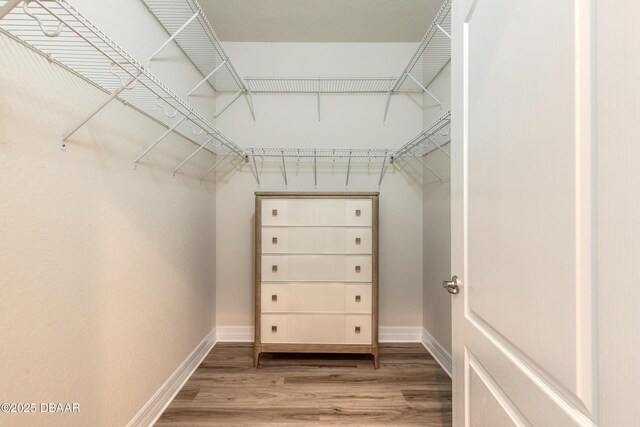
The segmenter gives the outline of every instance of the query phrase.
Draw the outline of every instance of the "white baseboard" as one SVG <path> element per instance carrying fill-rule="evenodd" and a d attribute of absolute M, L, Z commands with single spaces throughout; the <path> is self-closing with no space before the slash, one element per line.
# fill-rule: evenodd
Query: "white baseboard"
<path fill-rule="evenodd" d="M 217 326 L 217 342 L 254 342 L 254 326 Z"/>
<path fill-rule="evenodd" d="M 452 357 L 440 344 L 426 329 L 422 328 L 422 339 L 421 341 L 423 345 L 429 352 L 439 364 L 448 375 L 450 377 L 452 377 Z"/>
<path fill-rule="evenodd" d="M 192 352 L 172 374 L 158 390 L 133 418 L 127 425 L 127 427 L 143 427 L 152 426 L 158 419 L 196 369 L 201 363 L 216 343 L 216 328 L 214 328 L 198 345 Z"/>
<path fill-rule="evenodd" d="M 379 341 L 388 343 L 397 342 L 421 342 L 422 336 L 422 327 L 397 327 L 381 326 L 379 329 Z M 217 342 L 253 342 L 254 338 L 254 327 L 250 326 L 217 326 Z"/>
<path fill-rule="evenodd" d="M 405 327 L 383 326 L 379 326 L 379 342 L 384 343 L 418 342 L 421 342 L 422 334 L 422 327 Z"/>

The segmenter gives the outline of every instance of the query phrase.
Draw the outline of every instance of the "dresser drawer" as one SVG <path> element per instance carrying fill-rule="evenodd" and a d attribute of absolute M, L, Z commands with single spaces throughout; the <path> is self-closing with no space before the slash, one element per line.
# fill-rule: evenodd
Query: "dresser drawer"
<path fill-rule="evenodd" d="M 262 281 L 268 282 L 279 281 L 305 281 L 372 282 L 371 255 L 263 255 L 261 272 Z"/>
<path fill-rule="evenodd" d="M 370 315 L 347 315 L 345 318 L 345 344 L 371 344 L 372 341 L 371 326 L 372 319 Z"/>
<path fill-rule="evenodd" d="M 291 343 L 318 344 L 343 344 L 345 341 L 345 315 L 301 314 L 288 314 L 288 324 L 287 341 Z"/>
<path fill-rule="evenodd" d="M 261 309 L 262 313 L 277 312 L 285 312 L 289 311 L 289 304 L 288 300 L 290 292 L 289 291 L 289 285 L 280 283 L 263 283 L 261 286 Z"/>
<path fill-rule="evenodd" d="M 261 341 L 264 343 L 287 343 L 287 324 L 288 322 L 287 315 L 277 315 L 261 315 L 261 326 L 260 330 L 261 334 Z"/>
<path fill-rule="evenodd" d="M 357 199 L 355 200 L 347 200 L 345 206 L 346 210 L 345 214 L 347 226 L 372 226 L 372 201 L 369 199 Z"/>
<path fill-rule="evenodd" d="M 328 226 L 341 226 L 345 225 L 345 213 L 346 199 L 290 199 L 288 202 L 288 218 L 289 220 L 288 225 L 309 226 L 317 225 Z"/>
<path fill-rule="evenodd" d="M 345 228 L 345 238 L 346 240 L 345 245 L 347 253 L 362 254 L 372 254 L 372 228 L 358 227 L 360 228 Z"/>
<path fill-rule="evenodd" d="M 261 219 L 262 225 L 287 225 L 289 221 L 288 218 L 288 200 L 268 199 L 264 199 L 261 203 Z"/>
<path fill-rule="evenodd" d="M 288 275 L 287 280 L 294 281 L 298 280 L 307 281 L 334 281 L 341 282 L 345 280 L 345 271 L 347 260 L 346 255 L 288 255 Z"/>
<path fill-rule="evenodd" d="M 341 227 L 332 228 L 322 227 L 262 227 L 262 241 L 261 245 L 263 254 L 290 253 L 306 253 L 329 254 L 334 253 L 371 254 L 372 244 L 372 231 L 370 227 L 349 228 Z"/>
<path fill-rule="evenodd" d="M 353 282 L 372 282 L 372 261 L 370 255 L 355 255 L 346 257 L 346 281 Z"/>
<path fill-rule="evenodd" d="M 262 257 L 261 268 L 261 275 L 262 281 L 288 281 L 289 279 L 288 269 L 289 257 L 285 256 L 266 255 Z"/>
<path fill-rule="evenodd" d="M 285 284 L 277 283 L 262 283 L 261 306 L 262 313 L 275 312 L 303 312 L 326 313 L 345 313 L 346 299 L 346 287 L 352 285 L 346 285 L 343 283 L 289 283 Z"/>
<path fill-rule="evenodd" d="M 262 314 L 261 319 L 261 343 L 324 344 L 372 344 L 371 315 L 345 315 L 287 314 Z"/>
<path fill-rule="evenodd" d="M 301 314 L 285 314 L 281 315 L 271 314 L 263 314 L 261 317 L 261 341 L 264 343 L 286 343 L 309 344 L 345 344 L 345 315 Z"/>
<path fill-rule="evenodd" d="M 356 313 L 371 314 L 372 310 L 372 288 L 371 284 L 345 284 L 345 312 L 353 314 Z"/>

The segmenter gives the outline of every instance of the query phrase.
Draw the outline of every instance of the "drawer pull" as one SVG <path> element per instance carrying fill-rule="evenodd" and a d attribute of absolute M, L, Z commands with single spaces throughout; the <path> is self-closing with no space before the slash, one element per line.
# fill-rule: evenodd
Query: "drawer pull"
<path fill-rule="evenodd" d="M 355 243 L 356 245 L 360 245 L 361 243 L 361 239 L 360 237 L 356 237 L 355 239 Z"/>
<path fill-rule="evenodd" d="M 360 217 L 361 215 L 361 210 L 359 209 L 358 208 L 355 212 L 356 217 Z"/>
<path fill-rule="evenodd" d="M 277 244 L 278 242 L 278 238 L 276 237 L 272 237 L 272 244 Z"/>
<path fill-rule="evenodd" d="M 275 325 L 271 327 L 271 329 L 272 333 L 276 333 L 277 331 L 277 326 Z"/>
<path fill-rule="evenodd" d="M 359 326 L 355 326 L 355 333 L 360 333 L 361 329 L 361 327 Z"/>
<path fill-rule="evenodd" d="M 277 272 L 278 270 L 278 266 L 276 265 L 272 265 L 272 272 Z"/>
<path fill-rule="evenodd" d="M 361 302 L 361 297 L 360 295 L 356 295 L 355 297 L 355 301 L 357 302 Z"/>
<path fill-rule="evenodd" d="M 278 214 L 278 210 L 276 209 L 272 209 L 272 216 L 277 216 Z"/>
<path fill-rule="evenodd" d="M 271 297 L 271 300 L 275 302 L 278 299 L 277 294 L 273 294 Z"/>
<path fill-rule="evenodd" d="M 361 269 L 361 266 L 357 265 L 355 267 L 355 271 L 356 273 L 360 273 Z"/>

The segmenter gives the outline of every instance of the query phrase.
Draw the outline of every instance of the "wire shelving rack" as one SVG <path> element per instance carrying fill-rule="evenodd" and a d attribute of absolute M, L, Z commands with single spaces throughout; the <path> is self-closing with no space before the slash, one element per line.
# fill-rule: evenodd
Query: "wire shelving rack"
<path fill-rule="evenodd" d="M 441 182 L 444 178 L 439 174 L 424 161 L 423 157 L 432 152 L 438 150 L 442 152 L 446 157 L 451 158 L 450 153 L 443 148 L 451 141 L 451 111 L 448 111 L 428 126 L 417 135 L 398 149 L 394 151 L 390 159 L 392 163 L 400 159 L 413 158 L 433 174 L 438 177 Z"/>
<path fill-rule="evenodd" d="M 387 93 L 395 83 L 397 79 L 394 77 L 246 77 L 245 80 L 250 90 L 254 93 L 318 93 L 322 94 L 341 93 Z"/>
<path fill-rule="evenodd" d="M 98 107 L 72 126 L 62 137 L 61 148 L 66 149 L 67 139 L 111 101 L 117 99 L 130 106 L 166 127 L 167 131 L 137 157 L 134 161 L 135 166 L 170 133 L 174 132 L 192 141 L 201 148 L 214 152 L 246 157 L 245 151 L 230 140 L 143 66 L 83 16 L 65 0 L 0 1 L 0 31 L 28 46 L 97 87 L 108 95 Z"/>
<path fill-rule="evenodd" d="M 449 62 L 451 58 L 451 0 L 444 0 L 443 4 L 422 39 L 416 51 L 405 68 L 400 76 L 392 87 L 391 91 L 396 92 L 406 90 L 411 91 L 420 90 L 424 91 Z"/>
<path fill-rule="evenodd" d="M 196 0 L 143 0 L 148 9 L 171 36 L 169 40 L 173 40 L 182 50 L 193 63 L 213 89 L 217 91 L 247 91 L 247 87 L 230 60 L 213 28 L 199 4 Z M 152 60 L 164 46 L 164 44 L 152 56 Z"/>
<path fill-rule="evenodd" d="M 148 66 L 142 65 L 84 17 L 65 0 L 0 0 L 0 32 L 33 49 L 103 91 L 107 96 L 97 108 L 73 125 L 63 136 L 61 149 L 65 149 L 67 139 L 111 101 L 117 99 L 166 127 L 166 131 L 133 160 L 135 166 L 168 135 L 173 132 L 193 141 L 198 147 L 173 170 L 173 175 L 199 152 L 205 149 L 223 156 L 201 176 L 202 180 L 227 158 L 237 156 L 253 165 L 256 179 L 260 182 L 256 158 L 280 160 L 286 176 L 286 161 L 292 159 L 301 162 L 313 162 L 315 176 L 318 163 L 347 162 L 347 185 L 352 163 L 376 160 L 381 163 L 380 183 L 387 165 L 403 158 L 414 158 L 439 177 L 421 158 L 434 150 L 439 150 L 451 157 L 443 147 L 450 141 L 451 112 L 447 112 L 399 149 L 264 148 L 260 147 L 242 148 L 230 140 L 150 72 Z M 149 62 L 167 45 L 173 41 L 181 48 L 203 75 L 203 79 L 190 93 L 206 82 L 218 91 L 237 90 L 237 94 L 221 110 L 226 108 L 242 94 L 261 93 L 317 93 L 319 106 L 319 95 L 329 93 L 388 93 L 418 90 L 430 92 L 425 88 L 450 59 L 450 0 L 446 0 L 401 77 L 329 77 L 269 78 L 253 77 L 243 80 L 233 67 L 214 31 L 196 0 L 143 0 L 171 36 L 150 58 Z M 412 75 L 419 69 L 422 81 Z"/>

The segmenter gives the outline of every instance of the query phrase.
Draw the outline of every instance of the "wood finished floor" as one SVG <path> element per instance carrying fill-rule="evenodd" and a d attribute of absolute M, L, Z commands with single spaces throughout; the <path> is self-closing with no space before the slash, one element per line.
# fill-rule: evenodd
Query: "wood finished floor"
<path fill-rule="evenodd" d="M 241 343 L 218 343 L 194 373 L 158 421 L 156 426 L 291 426 L 379 425 L 396 426 L 451 426 L 451 380 L 421 344 L 382 344 L 380 351 L 380 368 L 376 371 L 369 355 L 262 354 L 259 369 L 252 367 L 252 345 Z"/>

